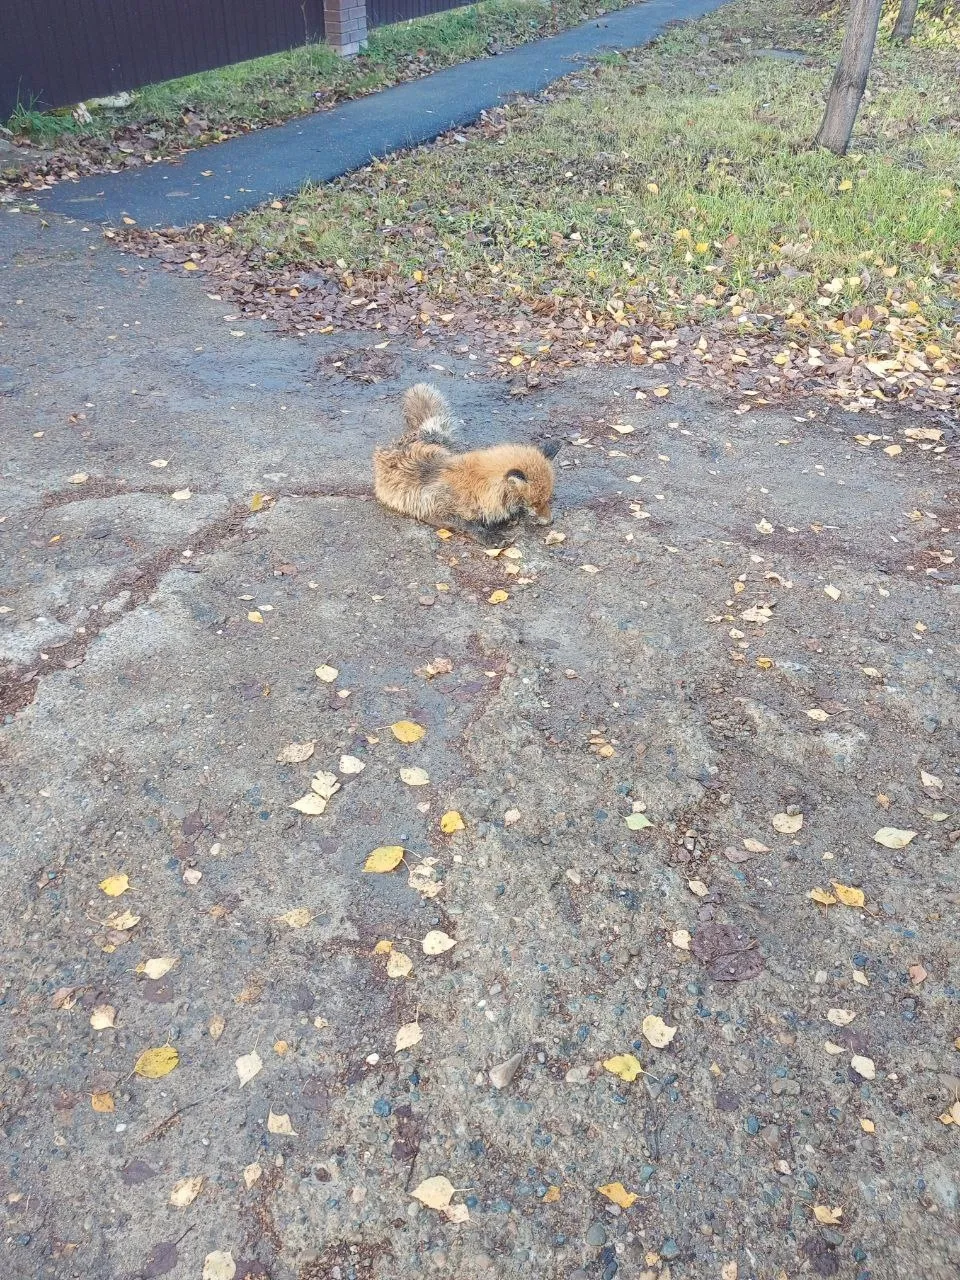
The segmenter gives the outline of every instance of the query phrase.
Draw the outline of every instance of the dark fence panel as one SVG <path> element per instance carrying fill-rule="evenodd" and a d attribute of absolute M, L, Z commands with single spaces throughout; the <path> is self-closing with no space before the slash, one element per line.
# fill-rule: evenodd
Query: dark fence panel
<path fill-rule="evenodd" d="M 323 37 L 323 0 L 0 0 L 0 118 L 6 119 L 18 102 L 41 107 L 61 106 L 295 47 Z"/>
<path fill-rule="evenodd" d="M 372 28 L 421 17 L 463 6 L 473 0 L 367 0 L 367 10 L 368 26 Z"/>

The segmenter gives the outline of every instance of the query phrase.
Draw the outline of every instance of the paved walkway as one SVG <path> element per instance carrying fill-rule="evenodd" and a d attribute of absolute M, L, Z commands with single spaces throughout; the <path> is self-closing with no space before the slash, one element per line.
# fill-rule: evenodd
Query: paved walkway
<path fill-rule="evenodd" d="M 415 81 L 346 103 L 329 112 L 305 116 L 190 153 L 179 163 L 91 177 L 75 184 L 63 183 L 41 199 L 43 209 L 114 224 L 126 215 L 146 227 L 186 225 L 212 218 L 225 218 L 294 191 L 306 183 L 328 181 L 391 152 L 427 142 L 443 132 L 476 120 L 482 112 L 518 94 L 535 93 L 573 70 L 577 63 L 605 49 L 625 49 L 648 43 L 672 21 L 696 18 L 719 7 L 723 0 L 652 0 L 547 39 L 522 46 L 496 57 L 458 65 Z"/>

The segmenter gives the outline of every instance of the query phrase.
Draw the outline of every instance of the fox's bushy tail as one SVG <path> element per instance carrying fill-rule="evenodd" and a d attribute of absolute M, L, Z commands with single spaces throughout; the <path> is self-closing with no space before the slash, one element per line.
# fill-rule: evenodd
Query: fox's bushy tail
<path fill-rule="evenodd" d="M 403 413 L 406 426 L 405 437 L 415 436 L 426 443 L 447 444 L 450 440 L 453 429 L 449 403 L 438 389 L 428 383 L 419 383 L 407 389 L 403 397 Z"/>

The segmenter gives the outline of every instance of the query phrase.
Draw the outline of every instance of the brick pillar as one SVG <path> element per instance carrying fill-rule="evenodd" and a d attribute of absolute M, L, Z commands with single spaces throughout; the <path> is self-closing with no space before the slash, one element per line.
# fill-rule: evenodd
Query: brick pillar
<path fill-rule="evenodd" d="M 325 41 L 343 57 L 354 57 L 367 43 L 366 0 L 324 0 Z"/>

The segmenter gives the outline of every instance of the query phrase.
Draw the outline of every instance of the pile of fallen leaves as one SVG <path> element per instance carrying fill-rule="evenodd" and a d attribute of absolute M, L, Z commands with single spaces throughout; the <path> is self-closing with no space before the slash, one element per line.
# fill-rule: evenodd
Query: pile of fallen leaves
<path fill-rule="evenodd" d="M 511 296 L 478 298 L 470 292 L 438 298 L 425 281 L 356 273 L 337 267 L 312 269 L 271 263 L 262 251 L 237 248 L 229 227 L 200 225 L 188 231 L 146 232 L 134 227 L 105 233 L 137 253 L 158 258 L 170 271 L 203 273 L 207 285 L 242 315 L 269 320 L 287 334 L 369 331 L 387 342 L 400 338 L 427 347 L 455 346 L 488 357 L 491 367 L 522 395 L 569 367 L 629 365 L 644 370 L 653 398 L 665 397 L 674 385 L 692 384 L 737 397 L 742 411 L 814 395 L 827 397 L 849 411 L 876 413 L 897 408 L 943 416 L 947 424 L 960 408 L 960 340 L 948 350 L 929 340 L 923 319 L 903 308 L 855 307 L 836 324 L 835 342 L 805 333 L 812 321 L 776 324 L 745 312 L 698 325 L 674 323 L 633 308 L 594 310 L 586 300 L 553 295 L 531 300 Z"/>

